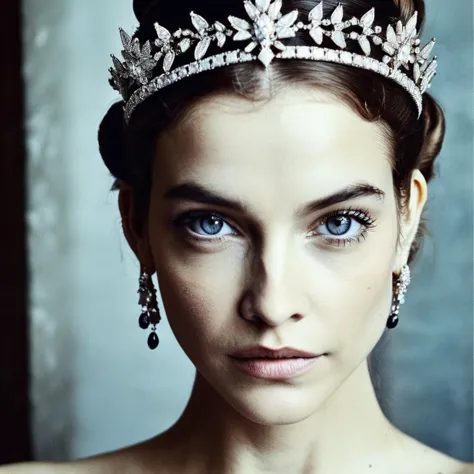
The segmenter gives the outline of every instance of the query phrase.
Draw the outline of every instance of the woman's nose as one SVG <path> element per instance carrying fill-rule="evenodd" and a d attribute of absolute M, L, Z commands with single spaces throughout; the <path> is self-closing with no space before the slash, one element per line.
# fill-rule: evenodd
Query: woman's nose
<path fill-rule="evenodd" d="M 267 255 L 267 261 L 262 260 L 259 268 L 253 272 L 251 282 L 242 300 L 241 316 L 250 321 L 257 322 L 270 326 L 279 326 L 289 320 L 298 321 L 304 317 L 307 311 L 307 302 L 304 292 L 304 284 L 301 273 L 303 268 L 294 261 L 290 262 L 282 254 L 275 256 Z"/>

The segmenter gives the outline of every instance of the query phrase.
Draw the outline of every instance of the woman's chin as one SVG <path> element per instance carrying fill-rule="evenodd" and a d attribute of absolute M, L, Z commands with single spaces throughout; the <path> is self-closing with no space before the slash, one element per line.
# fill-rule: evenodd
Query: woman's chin
<path fill-rule="evenodd" d="M 270 387 L 268 386 L 245 391 L 244 393 L 235 393 L 225 395 L 227 401 L 239 414 L 255 423 L 263 425 L 283 425 L 297 423 L 306 419 L 315 413 L 324 401 L 324 398 L 319 399 L 315 392 L 302 387 L 288 386 L 279 386 Z"/>

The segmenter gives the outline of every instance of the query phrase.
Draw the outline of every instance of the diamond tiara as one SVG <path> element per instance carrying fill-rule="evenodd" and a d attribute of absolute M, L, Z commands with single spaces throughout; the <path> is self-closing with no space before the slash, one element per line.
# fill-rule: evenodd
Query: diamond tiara
<path fill-rule="evenodd" d="M 323 0 L 310 11 L 307 23 L 298 20 L 299 13 L 296 9 L 286 14 L 281 14 L 282 0 L 244 0 L 243 4 L 249 20 L 228 16 L 229 27 L 218 21 L 212 24 L 194 12 L 189 13 L 195 30 L 179 29 L 172 33 L 156 21 L 154 25 L 157 36 L 153 43 L 148 40 L 142 46 L 137 38 L 132 38 L 121 28 L 120 33 L 123 46 L 123 63 L 112 54 L 114 67 L 109 69 L 111 74 L 110 85 L 122 95 L 125 104 L 124 113 L 127 124 L 135 108 L 153 94 L 167 86 L 193 75 L 227 65 L 258 60 L 267 68 L 274 59 L 299 59 L 339 63 L 372 71 L 394 81 L 410 93 L 417 106 L 419 119 L 422 109 L 422 96 L 436 74 L 437 56 L 429 60 L 435 42 L 434 38 L 422 48 L 417 30 L 417 11 L 404 25 L 400 19 L 394 26 L 388 25 L 385 30 L 379 26 L 374 26 L 375 8 L 371 9 L 359 19 L 355 17 L 344 20 L 343 6 L 339 4 L 328 19 L 323 16 Z M 291 46 L 283 44 L 285 39 L 294 37 L 299 30 L 306 30 L 310 40 L 318 46 Z M 228 42 L 246 42 L 244 47 L 205 57 L 212 43 L 221 49 Z M 194 61 L 172 69 L 176 57 L 187 51 L 194 46 Z M 358 42 L 361 54 L 345 51 L 348 42 Z M 372 52 L 378 48 L 383 51 L 382 61 L 371 57 Z M 325 36 L 331 39 L 333 48 L 321 47 Z"/>

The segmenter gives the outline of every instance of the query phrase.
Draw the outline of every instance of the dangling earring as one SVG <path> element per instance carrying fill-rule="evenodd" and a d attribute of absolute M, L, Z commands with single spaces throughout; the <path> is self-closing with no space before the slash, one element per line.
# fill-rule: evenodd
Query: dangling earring
<path fill-rule="evenodd" d="M 397 277 L 395 286 L 393 290 L 393 297 L 392 301 L 391 312 L 386 324 L 387 328 L 392 329 L 396 327 L 398 323 L 398 316 L 400 305 L 406 301 L 404 296 L 407 290 L 407 288 L 411 280 L 410 274 L 410 270 L 408 265 L 404 265 L 401 271 L 399 276 Z"/>
<path fill-rule="evenodd" d="M 161 318 L 156 297 L 156 293 L 151 276 L 147 271 L 142 271 L 139 281 L 139 288 L 138 293 L 140 294 L 139 301 L 139 305 L 142 306 L 142 313 L 139 318 L 139 326 L 143 329 L 147 329 L 152 324 L 152 331 L 148 338 L 148 345 L 150 349 L 156 349 L 159 343 L 159 339 L 156 333 L 156 325 L 160 322 Z"/>

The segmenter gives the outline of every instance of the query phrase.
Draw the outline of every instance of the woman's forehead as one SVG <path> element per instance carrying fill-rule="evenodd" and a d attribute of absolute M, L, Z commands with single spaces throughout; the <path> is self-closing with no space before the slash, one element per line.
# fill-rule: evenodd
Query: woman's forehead
<path fill-rule="evenodd" d="M 380 125 L 366 121 L 358 115 L 348 106 L 324 92 L 291 88 L 264 102 L 254 103 L 241 98 L 221 95 L 201 103 L 194 108 L 185 120 L 164 134 L 158 141 L 155 169 L 159 169 L 161 177 L 167 176 L 172 180 L 197 179 L 209 179 L 211 174 L 220 182 L 239 178 L 251 182 L 256 180 L 255 185 L 262 179 L 274 185 L 314 182 L 316 176 L 318 181 L 338 180 L 340 185 L 348 181 L 375 179 L 390 172 L 389 149 Z"/>

